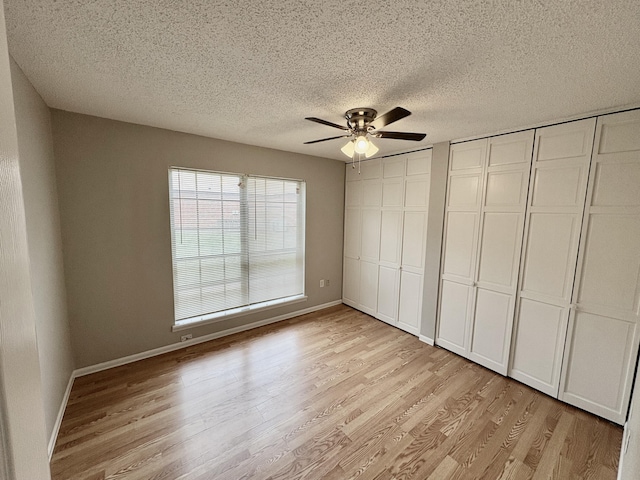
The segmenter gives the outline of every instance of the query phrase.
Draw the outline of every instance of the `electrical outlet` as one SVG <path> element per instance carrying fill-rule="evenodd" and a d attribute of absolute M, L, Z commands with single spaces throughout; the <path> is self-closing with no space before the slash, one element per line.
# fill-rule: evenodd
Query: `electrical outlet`
<path fill-rule="evenodd" d="M 189 334 L 182 335 L 180 339 L 182 343 L 183 342 L 193 339 L 193 335 L 189 333 Z"/>
<path fill-rule="evenodd" d="M 328 287 L 330 286 L 330 281 L 331 280 L 327 279 L 325 281 L 325 286 Z"/>
<path fill-rule="evenodd" d="M 323 280 L 320 280 L 320 288 L 323 288 L 325 285 L 325 280 L 321 279 Z"/>

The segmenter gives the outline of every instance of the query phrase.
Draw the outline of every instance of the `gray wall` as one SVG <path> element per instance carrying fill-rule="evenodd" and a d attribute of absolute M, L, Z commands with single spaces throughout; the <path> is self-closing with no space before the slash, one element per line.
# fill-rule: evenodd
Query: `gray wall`
<path fill-rule="evenodd" d="M 46 438 L 35 327 L 35 315 L 33 305 L 23 196 L 20 175 L 20 163 L 8 50 L 7 46 L 3 4 L 0 0 L 0 419 L 1 425 L 0 454 L 0 476 L 12 479 L 34 479 L 43 480 L 50 479 L 46 445 Z"/>
<path fill-rule="evenodd" d="M 11 59 L 11 68 L 20 161 L 20 171 L 22 180 L 33 300 L 36 318 L 36 328 L 47 434 L 50 438 L 74 366 L 66 303 L 66 296 L 62 256 L 62 248 L 50 116 L 49 109 L 16 63 Z"/>
<path fill-rule="evenodd" d="M 173 301 L 168 189 L 168 167 L 176 166 L 304 179 L 307 183 L 306 250 L 306 292 L 309 301 L 191 329 L 195 337 L 341 299 L 344 183 L 344 163 L 337 161 L 239 144 L 171 131 L 66 112 L 52 110 L 53 132 L 62 229 L 65 273 L 73 345 L 78 368 L 88 366 L 178 342 L 180 335 L 189 331 L 172 333 Z M 330 287 L 319 288 L 319 279 L 331 279 Z"/>

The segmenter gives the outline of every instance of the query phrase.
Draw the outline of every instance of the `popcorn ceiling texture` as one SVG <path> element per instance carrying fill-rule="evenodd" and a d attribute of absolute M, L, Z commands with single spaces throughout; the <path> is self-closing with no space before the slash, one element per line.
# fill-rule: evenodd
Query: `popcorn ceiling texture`
<path fill-rule="evenodd" d="M 411 110 L 413 115 L 394 124 L 390 130 L 426 132 L 429 136 L 421 143 L 382 139 L 376 141 L 382 154 L 559 119 L 613 107 L 640 104 L 640 3 L 636 0 L 562 0 L 428 1 L 278 0 L 188 1 L 166 0 L 59 0 L 4 0 L 10 52 L 50 107 L 272 148 L 340 159 L 341 140 L 306 146 L 302 142 L 341 134 L 338 130 L 303 120 L 308 115 L 342 123 L 345 110 L 366 105 L 382 113 L 398 105 Z"/>

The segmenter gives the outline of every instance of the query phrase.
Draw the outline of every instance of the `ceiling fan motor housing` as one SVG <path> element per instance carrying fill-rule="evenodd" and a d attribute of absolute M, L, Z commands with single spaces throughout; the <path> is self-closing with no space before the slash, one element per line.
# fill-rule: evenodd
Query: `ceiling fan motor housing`
<path fill-rule="evenodd" d="M 345 118 L 347 119 L 347 125 L 352 131 L 359 132 L 367 132 L 369 124 L 375 120 L 377 114 L 376 110 L 369 108 L 356 108 L 348 110 L 345 114 Z"/>

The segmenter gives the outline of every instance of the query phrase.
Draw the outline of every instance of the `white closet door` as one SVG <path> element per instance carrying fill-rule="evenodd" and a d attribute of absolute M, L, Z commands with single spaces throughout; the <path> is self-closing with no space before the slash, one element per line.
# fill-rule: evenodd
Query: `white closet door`
<path fill-rule="evenodd" d="M 405 167 L 405 157 L 393 157 L 384 160 L 382 164 L 382 199 L 378 285 L 378 300 L 376 318 L 395 326 L 398 318 L 398 302 L 400 282 L 400 265 L 402 234 L 403 179 Z"/>
<path fill-rule="evenodd" d="M 486 158 L 487 140 L 483 139 L 450 146 L 450 154 L 443 250 L 441 294 L 439 300 L 439 316 L 436 343 L 460 355 L 468 356 L 468 341 L 473 307 L 477 241 Z"/>
<path fill-rule="evenodd" d="M 372 316 L 375 316 L 377 310 L 378 290 L 378 266 L 377 262 L 370 262 L 360 259 L 360 288 L 358 309 Z"/>
<path fill-rule="evenodd" d="M 360 278 L 359 309 L 367 314 L 375 316 L 377 310 L 378 288 L 378 270 L 380 239 L 382 195 L 382 184 L 381 180 L 382 166 L 380 159 L 363 163 L 361 168 L 362 186 L 362 200 L 360 232 Z"/>
<path fill-rule="evenodd" d="M 640 311 L 640 112 L 633 111 L 600 117 L 598 121 L 581 238 L 578 268 L 573 296 L 574 308 L 570 316 L 560 386 L 560 399 L 620 424 L 625 422 L 638 351 Z"/>
<path fill-rule="evenodd" d="M 588 119 L 535 130 L 534 159 L 530 182 L 517 305 L 509 376 L 552 396 L 557 397 L 576 263 L 595 125 L 595 119 Z"/>
<path fill-rule="evenodd" d="M 400 272 L 397 267 L 391 267 L 380 265 L 378 275 L 378 283 L 377 287 L 378 293 L 376 318 L 395 326 L 397 322 L 399 288 L 400 280 L 399 276 Z"/>
<path fill-rule="evenodd" d="M 404 182 L 402 242 L 398 322 L 397 326 L 405 331 L 414 335 L 419 335 L 421 318 L 423 294 L 423 282 L 425 263 L 427 224 L 430 182 L 430 175 L 432 152 L 429 151 L 411 155 L 407 158 Z"/>
<path fill-rule="evenodd" d="M 343 302 L 348 305 L 357 308 L 359 304 L 360 286 L 360 257 L 362 186 L 361 179 L 353 169 L 347 166 L 346 174 L 345 197 L 344 242 L 343 279 Z"/>
<path fill-rule="evenodd" d="M 373 209 L 363 208 L 361 212 L 360 255 L 361 259 L 371 262 L 377 263 L 379 258 L 380 238 L 381 214 L 380 209 Z"/>
<path fill-rule="evenodd" d="M 380 159 L 362 163 L 360 170 L 346 166 L 345 209 L 343 280 L 343 303 L 375 316 L 377 306 L 378 278 L 378 264 L 380 244 L 382 189 L 381 177 L 382 173 L 382 167 Z"/>
<path fill-rule="evenodd" d="M 360 263 L 359 259 L 345 256 L 344 258 L 343 273 L 343 303 L 358 309 L 360 295 Z"/>
<path fill-rule="evenodd" d="M 406 270 L 400 271 L 400 280 L 401 286 L 399 300 L 398 326 L 409 333 L 419 335 L 421 309 L 422 303 L 422 297 L 423 275 Z"/>
<path fill-rule="evenodd" d="M 473 322 L 468 343 L 469 349 L 468 358 L 503 375 L 507 373 L 514 313 L 529 175 L 532 158 L 534 130 L 489 138 L 485 186 L 480 225 L 479 243 L 475 285 L 476 289 Z"/>

